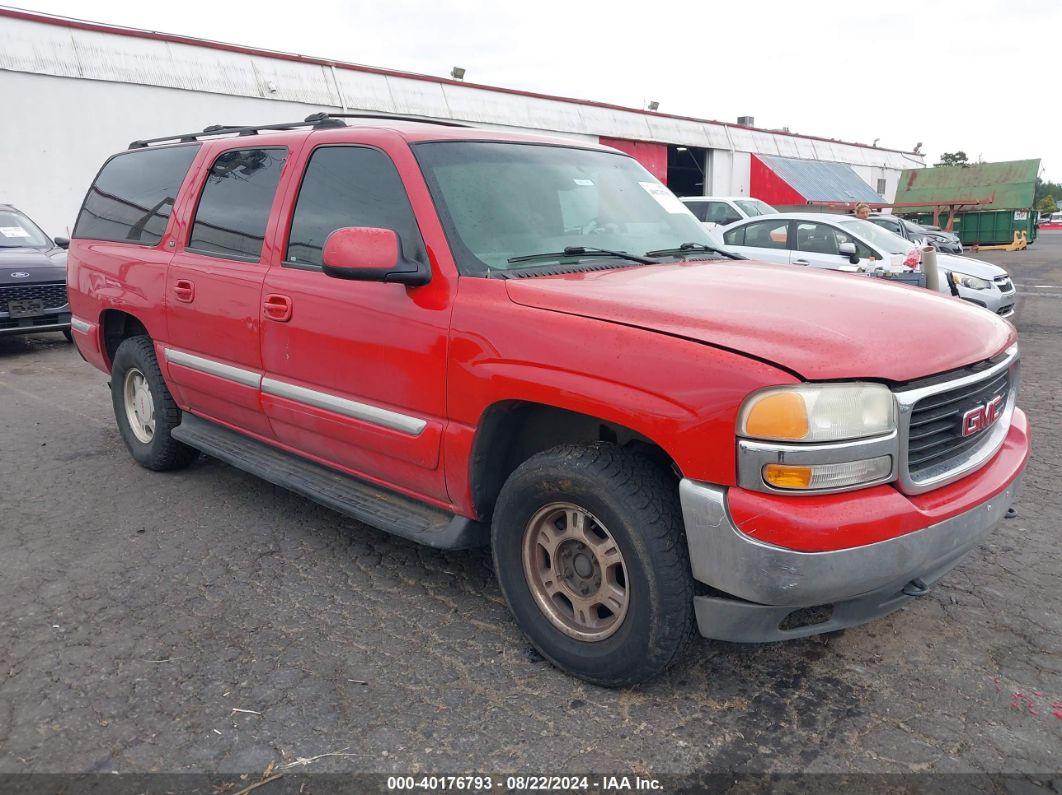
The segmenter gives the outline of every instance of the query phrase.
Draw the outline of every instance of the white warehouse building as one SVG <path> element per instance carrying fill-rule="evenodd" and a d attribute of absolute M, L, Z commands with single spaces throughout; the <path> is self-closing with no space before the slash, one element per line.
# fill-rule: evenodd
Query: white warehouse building
<path fill-rule="evenodd" d="M 786 206 L 824 201 L 893 200 L 901 170 L 924 165 L 923 155 L 812 136 L 565 98 L 165 34 L 0 8 L 0 86 L 8 114 L 0 128 L 0 203 L 15 204 L 53 235 L 68 235 L 85 192 L 103 160 L 134 140 L 201 129 L 212 124 L 248 125 L 292 121 L 320 111 L 355 111 L 437 118 L 490 127 L 552 134 L 608 144 L 631 154 L 679 195 L 749 195 Z M 839 171 L 857 174 L 860 180 L 830 180 Z M 819 163 L 796 182 L 787 176 Z"/>

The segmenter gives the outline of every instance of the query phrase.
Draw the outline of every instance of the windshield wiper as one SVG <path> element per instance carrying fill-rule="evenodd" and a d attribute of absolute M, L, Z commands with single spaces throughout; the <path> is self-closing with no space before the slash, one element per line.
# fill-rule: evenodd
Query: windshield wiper
<path fill-rule="evenodd" d="M 520 256 L 508 258 L 507 262 L 512 264 L 537 260 L 595 256 L 607 256 L 614 257 L 643 264 L 658 264 L 653 260 L 629 254 L 627 252 L 604 249 L 594 247 L 574 246 L 564 247 L 563 252 L 547 252 Z"/>
<path fill-rule="evenodd" d="M 672 248 L 655 250 L 646 252 L 646 256 L 651 257 L 656 257 L 670 255 L 678 255 L 696 252 L 700 252 L 715 253 L 731 259 L 740 260 L 749 259 L 743 255 L 717 247 L 701 243 L 682 243 L 678 247 Z"/>

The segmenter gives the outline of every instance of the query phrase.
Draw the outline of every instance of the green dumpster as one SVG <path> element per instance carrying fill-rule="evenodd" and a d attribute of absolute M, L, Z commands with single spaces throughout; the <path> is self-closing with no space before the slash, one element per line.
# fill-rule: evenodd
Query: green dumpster
<path fill-rule="evenodd" d="M 1037 230 L 1035 222 L 1036 213 L 1029 210 L 990 210 L 980 211 L 956 212 L 953 230 L 960 238 L 964 246 L 1005 244 L 1013 242 L 1015 233 L 1025 232 L 1029 244 L 1036 240 Z M 933 214 L 929 212 L 922 212 L 907 216 L 917 223 L 924 225 L 933 225 Z M 938 217 L 940 224 L 945 224 L 948 216 L 947 212 L 941 212 Z"/>
<path fill-rule="evenodd" d="M 1036 180 L 1040 166 L 1040 159 L 942 166 L 903 170 L 895 196 L 896 212 L 923 224 L 932 224 L 934 207 L 938 210 L 938 223 L 945 225 L 951 207 L 962 208 L 956 213 L 953 229 L 964 245 L 995 245 L 1012 243 L 1015 233 L 1025 232 L 1028 244 L 1036 238 L 1034 202 Z"/>

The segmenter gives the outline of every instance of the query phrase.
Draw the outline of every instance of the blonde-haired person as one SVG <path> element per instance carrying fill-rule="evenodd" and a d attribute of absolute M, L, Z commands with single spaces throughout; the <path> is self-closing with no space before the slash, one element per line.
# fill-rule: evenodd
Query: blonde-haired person
<path fill-rule="evenodd" d="M 856 217 L 863 220 L 868 220 L 871 212 L 870 206 L 865 203 L 861 202 L 857 204 L 857 205 L 854 211 Z"/>

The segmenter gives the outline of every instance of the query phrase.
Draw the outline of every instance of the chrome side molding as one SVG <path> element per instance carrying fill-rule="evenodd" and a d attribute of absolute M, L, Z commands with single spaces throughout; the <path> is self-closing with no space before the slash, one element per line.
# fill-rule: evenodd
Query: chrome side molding
<path fill-rule="evenodd" d="M 342 415 L 412 436 L 419 436 L 427 426 L 427 421 L 379 407 L 311 389 L 268 377 L 256 372 L 170 348 L 163 348 L 164 355 L 169 362 L 260 390 L 265 393 Z"/>
<path fill-rule="evenodd" d="M 425 420 L 405 415 L 385 409 L 299 386 L 271 378 L 265 376 L 262 380 L 261 387 L 263 393 L 273 395 L 353 418 L 414 436 L 420 436 L 427 424 Z"/>
<path fill-rule="evenodd" d="M 255 388 L 260 388 L 262 377 L 259 373 L 247 370 L 206 358 L 169 348 L 165 348 L 164 353 L 167 361 L 202 372 L 213 375 L 247 386 Z"/>

